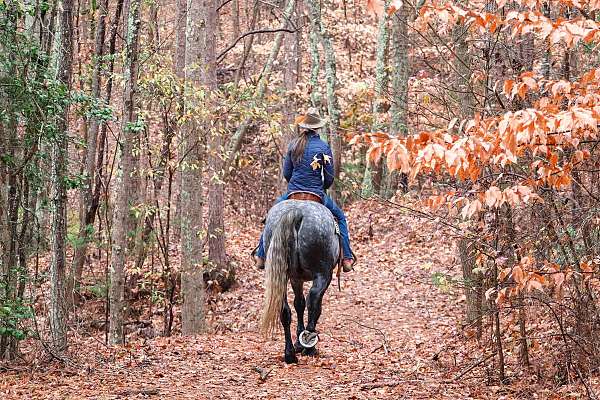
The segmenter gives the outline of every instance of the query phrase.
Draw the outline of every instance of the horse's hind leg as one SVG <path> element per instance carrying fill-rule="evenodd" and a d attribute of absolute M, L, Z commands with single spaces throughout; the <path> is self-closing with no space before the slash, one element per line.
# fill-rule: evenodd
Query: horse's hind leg
<path fill-rule="evenodd" d="M 313 284 L 309 292 L 307 301 L 308 315 L 308 320 L 306 328 L 308 332 L 316 334 L 316 325 L 321 314 L 322 300 L 325 292 L 331 281 L 331 275 L 327 276 L 320 274 L 322 275 L 317 275 L 313 281 Z M 310 355 L 314 354 L 316 351 L 314 347 L 303 350 L 303 354 Z"/>
<path fill-rule="evenodd" d="M 308 295 L 308 322 L 306 328 L 309 332 L 315 332 L 317 322 L 321 314 L 321 309 L 323 296 L 331 281 L 331 276 L 327 277 L 323 275 L 317 275 L 313 281 L 313 284 Z"/>
<path fill-rule="evenodd" d="M 289 364 L 298 362 L 292 342 L 290 326 L 291 326 L 291 311 L 287 301 L 287 296 L 284 296 L 282 309 L 281 314 L 281 321 L 284 329 L 285 343 L 285 351 L 284 356 L 285 362 Z"/>
<path fill-rule="evenodd" d="M 300 352 L 304 349 L 300 343 L 298 338 L 301 333 L 305 330 L 304 319 L 304 314 L 306 303 L 303 291 L 303 282 L 299 280 L 291 280 L 291 284 L 294 294 L 294 307 L 297 314 L 297 320 L 296 341 L 294 347 L 296 352 Z"/>

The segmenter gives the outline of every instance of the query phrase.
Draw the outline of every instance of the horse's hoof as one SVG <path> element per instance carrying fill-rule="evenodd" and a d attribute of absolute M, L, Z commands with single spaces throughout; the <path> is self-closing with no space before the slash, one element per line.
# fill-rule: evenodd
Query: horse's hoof
<path fill-rule="evenodd" d="M 284 358 L 286 363 L 289 364 L 291 364 L 298 363 L 298 359 L 294 353 L 290 354 L 285 354 Z"/>
<path fill-rule="evenodd" d="M 302 355 L 307 356 L 313 356 L 313 357 L 318 355 L 318 351 L 316 347 L 311 347 L 313 348 L 307 348 L 303 349 L 302 354 Z"/>
<path fill-rule="evenodd" d="M 315 332 L 310 332 L 306 330 L 305 330 L 299 335 L 298 340 L 302 347 L 307 348 L 313 348 L 318 343 L 319 337 L 318 339 L 318 334 Z"/>

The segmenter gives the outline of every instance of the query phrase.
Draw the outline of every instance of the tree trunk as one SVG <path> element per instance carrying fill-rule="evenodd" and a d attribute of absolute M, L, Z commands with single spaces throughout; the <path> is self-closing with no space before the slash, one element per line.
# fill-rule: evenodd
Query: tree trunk
<path fill-rule="evenodd" d="M 71 289 L 77 289 L 80 283 L 87 250 L 88 244 L 92 237 L 97 208 L 93 204 L 93 185 L 97 166 L 96 162 L 98 141 L 98 137 L 100 122 L 97 118 L 91 117 L 89 121 L 88 137 L 85 154 L 85 180 L 84 185 L 81 191 L 80 202 L 80 214 L 79 219 L 80 229 L 74 251 L 73 263 L 69 285 L 69 290 L 66 294 L 71 295 Z M 106 18 L 108 11 L 108 0 L 101 0 L 99 7 L 99 12 L 95 43 L 95 63 L 92 76 L 92 90 L 91 94 L 92 98 L 97 99 L 100 105 L 101 85 L 101 73 L 103 65 L 104 45 L 106 26 Z"/>
<path fill-rule="evenodd" d="M 232 5 L 231 3 L 232 11 L 232 40 L 236 40 L 240 35 L 240 31 L 239 27 L 240 27 L 239 5 L 239 0 L 232 0 Z"/>
<path fill-rule="evenodd" d="M 314 25 L 314 19 L 311 19 L 311 27 L 308 33 L 309 39 L 309 49 L 311 60 L 310 91 L 310 98 L 312 106 L 321 112 L 322 104 L 322 94 L 320 89 L 319 78 L 321 66 L 321 60 L 319 50 L 320 38 L 318 34 L 318 30 Z M 326 129 L 321 129 L 319 133 L 322 140 L 328 143 L 328 135 Z"/>
<path fill-rule="evenodd" d="M 330 194 L 335 201 L 339 200 L 339 175 L 341 171 L 341 164 L 342 142 L 341 137 L 338 131 L 340 119 L 340 111 L 336 92 L 337 88 L 337 80 L 335 51 L 332 39 L 322 23 L 320 6 L 316 0 L 308 0 L 309 12 L 309 17 L 311 21 L 311 25 L 319 38 L 324 51 L 326 84 L 326 94 L 329 119 L 328 127 L 330 144 L 333 152 L 335 175 L 335 181 Z"/>
<path fill-rule="evenodd" d="M 477 254 L 474 242 L 466 238 L 461 238 L 458 243 L 458 249 L 463 272 L 464 289 L 466 300 L 466 325 L 476 325 L 477 339 L 481 338 L 482 330 L 482 275 L 474 272 Z"/>
<path fill-rule="evenodd" d="M 390 131 L 395 135 L 408 135 L 408 82 L 410 75 L 409 42 L 408 29 L 409 11 L 406 5 L 400 8 L 393 16 L 392 34 L 393 52 L 393 69 L 394 73 L 392 83 L 392 95 Z M 399 185 L 403 191 L 408 191 L 408 178 L 406 174 L 386 170 L 386 172 L 382 186 L 382 197 L 389 198 L 395 194 Z"/>
<path fill-rule="evenodd" d="M 184 109 L 183 82 L 185 78 L 185 74 L 184 70 L 185 66 L 186 40 L 187 6 L 187 0 L 177 0 L 176 5 L 176 23 L 175 27 L 176 33 L 176 42 L 173 67 L 175 75 L 179 81 L 179 89 L 181 89 L 179 97 L 179 105 L 176 117 L 177 121 L 176 128 L 177 132 L 176 134 L 179 139 L 181 135 L 177 135 L 181 129 L 180 122 Z M 179 190 L 175 200 L 175 220 L 181 220 L 181 169 L 177 168 L 174 179 Z M 177 224 L 173 227 L 175 237 L 180 239 L 180 230 L 181 224 Z M 181 139 L 177 143 L 177 148 L 182 149 L 183 147 Z"/>
<path fill-rule="evenodd" d="M 545 47 L 542 60 L 541 67 L 541 73 L 545 79 L 549 79 L 551 74 L 551 66 L 552 48 L 549 37 L 545 42 Z M 550 18 L 551 13 L 550 2 L 544 2 L 542 5 L 542 13 L 546 18 Z"/>
<path fill-rule="evenodd" d="M 279 53 L 282 44 L 284 32 L 277 32 L 269 57 L 261 74 L 254 97 L 255 102 L 260 101 L 264 96 L 274 63 Z M 235 159 L 236 155 L 239 150 L 244 139 L 250 123 L 250 119 L 244 120 L 231 139 L 227 147 L 227 159 L 224 170 L 225 176 L 230 173 L 232 163 Z M 289 20 L 295 7 L 296 0 L 289 0 L 283 12 L 283 29 L 289 27 Z"/>
<path fill-rule="evenodd" d="M 8 257 L 9 253 L 10 233 L 8 211 L 9 187 L 8 183 L 9 179 L 9 166 L 4 161 L 0 161 L 0 274 L 2 274 L 2 278 L 0 281 L 0 298 L 7 298 L 8 286 L 5 278 L 7 275 L 7 269 L 9 261 Z M 7 156 L 11 156 L 8 150 L 10 148 L 8 139 L 9 135 L 3 121 L 0 121 L 0 145 L 2 160 Z M 8 109 L 7 98 L 3 96 L 0 99 L 0 104 L 5 110 Z M 0 360 L 3 356 L 2 351 L 0 347 Z M 13 134 L 16 134 L 16 130 L 12 130 Z M 0 49 L 5 50 L 1 47 L 0 43 Z M 0 76 L 2 79 L 5 76 Z"/>
<path fill-rule="evenodd" d="M 208 252 L 209 262 L 208 279 L 216 284 L 218 290 L 227 290 L 233 282 L 235 273 L 232 265 L 228 263 L 225 247 L 225 232 L 223 211 L 224 207 L 224 179 L 222 156 L 222 135 L 224 123 L 217 118 L 212 118 L 204 123 L 208 134 L 207 142 L 208 158 L 208 203 L 209 207 L 208 214 Z M 216 38 L 217 26 L 211 22 L 216 19 L 216 12 L 211 7 L 217 8 L 217 1 L 209 2 L 203 12 L 206 23 L 204 41 L 200 50 L 203 63 L 199 82 L 207 91 L 211 100 L 215 99 L 217 87 L 216 58 Z M 208 102 L 213 105 L 212 109 L 217 111 L 218 107 L 213 101 Z"/>
<path fill-rule="evenodd" d="M 465 285 L 466 307 L 466 320 L 467 324 L 476 323 L 477 337 L 480 338 L 482 330 L 482 302 L 481 297 L 484 290 L 482 277 L 475 273 L 476 241 L 471 238 L 464 238 L 460 240 L 458 247 L 462 268 Z M 462 25 L 456 25 L 452 31 L 456 57 L 454 64 L 456 72 L 455 96 L 459 106 L 459 115 L 461 119 L 467 119 L 472 117 L 474 110 L 474 99 L 470 89 L 471 88 L 469 80 L 471 73 L 470 69 L 471 61 L 467 39 L 468 29 Z"/>
<path fill-rule="evenodd" d="M 182 172 L 181 208 L 181 290 L 183 299 L 182 314 L 182 334 L 194 334 L 203 332 L 206 328 L 204 307 L 205 297 L 202 251 L 203 247 L 202 227 L 202 187 L 201 172 L 202 164 L 200 144 L 196 143 L 199 130 L 191 120 L 184 127 L 184 137 L 182 141 L 182 149 L 186 156 L 185 166 Z M 190 7 L 187 13 L 194 15 Z M 187 44 L 192 44 L 191 39 Z"/>
<path fill-rule="evenodd" d="M 120 344 L 124 342 L 123 322 L 125 309 L 124 294 L 126 255 L 131 245 L 129 230 L 132 225 L 132 220 L 130 212 L 130 201 L 135 195 L 134 181 L 133 177 L 135 166 L 134 146 L 139 137 L 139 130 L 136 111 L 137 101 L 137 88 L 139 44 L 140 12 L 141 0 L 130 0 L 127 9 L 127 24 L 125 28 L 125 63 L 124 67 L 125 87 L 123 101 L 123 114 L 121 128 L 122 135 L 119 145 L 121 149 L 121 177 L 118 188 L 113 220 L 112 267 L 110 275 L 111 280 L 110 293 L 110 314 L 109 343 L 114 344 Z"/>
<path fill-rule="evenodd" d="M 336 92 L 337 88 L 337 77 L 335 55 L 335 51 L 331 37 L 323 25 L 321 18 L 321 8 L 316 0 L 308 0 L 309 13 L 308 14 L 311 24 L 316 31 L 317 36 L 323 47 L 323 51 L 325 58 L 325 74 L 327 93 L 327 111 L 329 115 L 329 122 L 328 126 L 329 132 L 329 140 L 333 153 L 333 166 L 335 170 L 335 180 L 330 193 L 331 197 L 335 200 L 339 200 L 339 179 L 342 162 L 342 140 L 338 132 L 340 124 L 340 109 Z"/>
<path fill-rule="evenodd" d="M 0 299 L 12 302 L 16 300 L 16 274 L 18 243 L 17 238 L 18 212 L 20 204 L 20 193 L 17 176 L 9 163 L 6 163 L 0 181 L 2 182 L 0 200 L 4 200 L 0 205 L 6 209 L 0 209 L 0 216 L 4 216 L 0 222 L 0 238 L 2 242 L 1 267 L 0 271 L 2 279 L 0 283 Z M 6 125 L 0 122 L 0 133 L 3 134 L 2 139 L 6 138 L 6 142 L 1 144 L 6 145 L 3 149 L 7 149 L 6 153 L 1 155 L 6 156 L 6 160 L 17 158 L 18 139 L 15 115 L 11 112 Z M 4 333 L 0 338 L 0 358 L 12 359 L 16 357 L 16 342 L 14 336 Z M 10 108 L 6 104 L 6 109 Z"/>
<path fill-rule="evenodd" d="M 389 79 L 387 65 L 389 41 L 389 19 L 388 10 L 390 1 L 386 0 L 384 7 L 384 12 L 379 21 L 379 31 L 376 52 L 376 73 L 375 98 L 372 103 L 372 116 L 373 118 L 372 131 L 375 132 L 383 130 L 385 115 L 387 112 L 385 97 L 388 91 L 388 83 Z M 361 196 L 366 198 L 371 197 L 376 189 L 377 182 L 377 172 L 381 169 L 380 165 L 372 165 L 368 162 L 363 176 Z M 399 45 L 395 42 L 394 45 Z"/>
<path fill-rule="evenodd" d="M 52 154 L 52 176 L 53 188 L 52 199 L 54 208 L 52 219 L 52 260 L 50 269 L 51 283 L 50 329 L 52 339 L 51 343 L 52 351 L 59 354 L 64 352 L 67 348 L 67 324 L 68 312 L 65 288 L 67 284 L 66 277 L 66 246 L 67 224 L 66 218 L 67 196 L 67 190 L 66 186 L 68 145 L 67 135 L 68 125 L 69 107 L 65 106 L 62 117 L 59 121 L 57 129 L 59 133 L 54 144 Z M 62 4 L 60 28 L 61 34 L 57 68 L 57 79 L 65 86 L 67 94 L 70 90 L 72 74 L 73 48 L 73 0 L 63 0 Z"/>
<path fill-rule="evenodd" d="M 5 88 L 0 85 L 0 107 L 3 111 L 4 118 L 0 118 L 0 303 L 13 302 L 14 284 L 11 280 L 16 258 L 16 216 L 18 210 L 16 202 L 17 194 L 14 164 L 8 160 L 15 160 L 18 140 L 15 112 L 11 110 L 11 102 Z M 3 26 L 4 30 L 0 32 L 2 39 L 0 43 L 0 51 L 4 54 L 10 55 L 10 50 L 7 45 L 15 39 L 18 20 L 11 16 L 6 18 Z M 10 334 L 2 333 L 0 337 L 0 359 L 12 359 L 15 355 L 8 351 L 11 341 L 15 339 Z M 15 66 L 2 63 L 0 67 L 0 80 L 5 83 L 11 75 L 16 75 Z"/>
<path fill-rule="evenodd" d="M 177 78 L 182 79 L 186 78 L 184 72 L 186 56 L 185 52 L 186 50 L 186 29 L 187 7 L 187 0 L 177 0 L 176 7 L 176 24 L 175 28 L 176 32 L 176 43 L 174 59 L 174 72 Z"/>
<path fill-rule="evenodd" d="M 98 142 L 97 156 L 94 181 L 94 188 L 90 210 L 90 214 L 97 215 L 100 204 L 100 198 L 103 193 L 108 200 L 108 188 L 103 182 L 105 171 L 109 173 L 108 162 L 109 157 L 104 158 L 107 150 L 107 136 L 108 124 L 105 122 L 101 124 Z M 117 0 L 117 2 L 111 24 L 109 47 L 108 53 L 109 59 L 106 75 L 107 76 L 103 104 L 109 105 L 112 99 L 113 75 L 115 63 L 116 43 L 122 13 L 124 4 L 124 0 Z M 102 231 L 102 221 L 100 218 L 98 232 Z M 108 294 L 106 297 L 106 308 L 108 311 L 109 303 Z M 106 221 L 110 217 L 106 213 Z M 107 288 L 108 286 L 108 277 L 107 279 Z M 108 178 L 106 181 L 108 186 Z M 108 257 L 108 249 L 107 251 L 107 259 Z M 108 320 L 106 325 L 108 326 Z"/>
<path fill-rule="evenodd" d="M 182 312 L 182 332 L 187 335 L 201 333 L 206 329 L 205 312 L 205 293 L 203 275 L 204 262 L 202 257 L 203 243 L 202 226 L 202 210 L 203 206 L 202 191 L 202 132 L 208 132 L 211 149 L 219 139 L 212 138 L 219 134 L 218 129 L 211 127 L 209 123 L 203 124 L 195 118 L 188 119 L 184 128 L 182 146 L 185 157 L 182 173 L 181 204 L 181 259 L 183 307 Z M 196 90 L 205 90 L 209 100 L 216 87 L 215 52 L 216 32 L 216 2 L 212 0 L 188 0 L 187 15 L 185 70 L 186 83 Z M 190 98 L 186 103 L 186 114 L 193 111 L 198 106 L 196 98 Z"/>
<path fill-rule="evenodd" d="M 492 319 L 493 339 L 497 356 L 498 376 L 500 382 L 504 383 L 506 382 L 505 367 L 502 339 L 502 334 L 500 318 L 500 310 L 496 303 L 497 293 L 495 290 L 491 296 L 488 302 L 490 310 L 492 311 Z M 498 270 L 497 265 L 493 261 L 493 267 L 491 272 L 492 276 L 492 287 L 498 288 L 498 280 L 497 282 Z"/>
<path fill-rule="evenodd" d="M 283 127 L 282 138 L 280 145 L 280 152 L 285 158 L 289 144 L 295 135 L 297 130 L 294 122 L 295 116 L 298 112 L 299 102 L 295 91 L 300 80 L 301 70 L 301 47 L 302 31 L 299 29 L 294 35 L 286 35 L 284 39 L 284 64 L 283 79 L 286 92 L 285 99 L 282 112 L 283 116 L 282 129 Z M 279 178 L 281 191 L 285 192 L 287 187 L 287 183 L 282 173 L 282 168 L 283 162 L 280 162 L 280 171 Z M 299 27 L 301 23 L 300 3 L 296 3 L 295 19 L 295 25 Z"/>
<path fill-rule="evenodd" d="M 474 109 L 474 101 L 472 93 L 470 91 L 471 86 L 469 80 L 471 73 L 470 67 L 471 61 L 468 45 L 466 38 L 468 31 L 467 27 L 460 25 L 454 27 L 453 33 L 456 58 L 454 61 L 455 68 L 457 72 L 456 81 L 456 93 L 457 101 L 459 105 L 460 117 L 464 119 L 469 118 L 473 115 Z"/>

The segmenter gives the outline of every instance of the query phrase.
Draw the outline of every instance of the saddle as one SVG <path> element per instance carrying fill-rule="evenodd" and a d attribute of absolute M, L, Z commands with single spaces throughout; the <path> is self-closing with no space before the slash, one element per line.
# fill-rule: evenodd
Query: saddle
<path fill-rule="evenodd" d="M 322 200 L 318 195 L 308 192 L 294 192 L 294 193 L 289 194 L 288 199 L 295 200 L 302 200 L 318 202 L 318 203 L 323 204 Z"/>

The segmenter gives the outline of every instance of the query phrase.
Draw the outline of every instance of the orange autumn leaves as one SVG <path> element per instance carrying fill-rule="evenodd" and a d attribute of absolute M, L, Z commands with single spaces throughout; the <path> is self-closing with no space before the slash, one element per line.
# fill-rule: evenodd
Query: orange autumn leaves
<path fill-rule="evenodd" d="M 448 174 L 459 180 L 477 182 L 485 175 L 490 179 L 502 180 L 503 175 L 510 174 L 512 185 L 501 188 L 495 182 L 465 203 L 454 201 L 453 205 L 461 205 L 461 215 L 466 218 L 473 216 L 485 206 L 491 208 L 498 207 L 506 202 L 514 206 L 534 200 L 541 200 L 535 193 L 536 188 L 546 186 L 561 190 L 572 184 L 572 172 L 576 167 L 590 158 L 590 151 L 583 145 L 599 140 L 600 110 L 600 68 L 585 73 L 579 80 L 572 82 L 543 79 L 530 72 L 523 73 L 517 81 L 508 80 L 503 83 L 501 93 L 508 101 L 517 97 L 531 99 L 533 107 L 483 119 L 478 113 L 473 119 L 460 121 L 454 118 L 445 129 L 400 137 L 378 132 L 351 137 L 350 143 L 362 142 L 368 145 L 367 158 L 372 163 L 376 163 L 385 156 L 389 170 L 398 170 L 414 178 L 418 173 Z M 521 172 L 510 172 L 513 167 Z"/>
<path fill-rule="evenodd" d="M 445 28 L 457 23 L 469 25 L 473 31 L 477 29 L 482 33 L 487 32 L 494 33 L 498 30 L 510 30 L 512 36 L 534 33 L 541 40 L 547 40 L 551 44 L 563 43 L 570 47 L 574 46 L 581 42 L 590 43 L 597 41 L 600 37 L 600 23 L 592 18 L 583 17 L 568 19 L 560 18 L 553 20 L 545 16 L 542 10 L 542 2 L 534 1 L 519 1 L 524 8 L 522 10 L 506 9 L 504 13 L 497 13 L 486 11 L 485 3 L 469 2 L 470 8 L 464 8 L 463 5 L 434 0 L 423 5 L 420 9 L 419 16 L 415 22 L 416 27 L 425 27 L 429 24 L 440 24 Z M 575 6 L 572 1 L 561 1 L 567 6 L 583 9 L 592 16 L 600 9 L 600 1 L 579 2 Z M 502 0 L 495 3 L 498 11 L 508 3 Z"/>
<path fill-rule="evenodd" d="M 443 194 L 433 195 L 424 200 L 424 205 L 432 210 L 436 210 L 446 205 L 450 211 L 457 208 L 460 209 L 460 216 L 464 219 L 470 218 L 482 211 L 486 207 L 491 208 L 500 207 L 505 204 L 515 207 L 537 201 L 542 202 L 541 197 L 536 193 L 528 186 L 519 184 L 502 189 L 496 186 L 492 186 L 485 190 L 480 190 L 470 197 L 461 195 L 454 191 L 450 191 Z"/>
<path fill-rule="evenodd" d="M 374 14 L 379 17 L 380 17 L 386 13 L 389 16 L 393 15 L 396 12 L 402 7 L 403 3 L 401 0 L 392 0 L 386 10 L 385 3 L 387 3 L 383 0 L 367 0 L 367 9 Z"/>
<path fill-rule="evenodd" d="M 586 282 L 592 278 L 594 273 L 598 271 L 600 264 L 600 260 L 596 259 L 589 261 L 581 261 L 577 268 L 567 267 L 562 267 L 555 263 L 547 262 L 542 265 L 536 265 L 536 261 L 533 257 L 525 256 L 515 265 L 511 267 L 503 268 L 498 275 L 498 280 L 501 285 L 511 282 L 511 286 L 506 286 L 498 290 L 497 288 L 490 288 L 485 292 L 485 296 L 488 301 L 496 293 L 495 301 L 498 306 L 501 306 L 512 298 L 521 295 L 530 294 L 538 290 L 549 289 L 552 294 L 558 297 L 562 297 L 563 286 L 565 283 L 575 279 Z"/>

